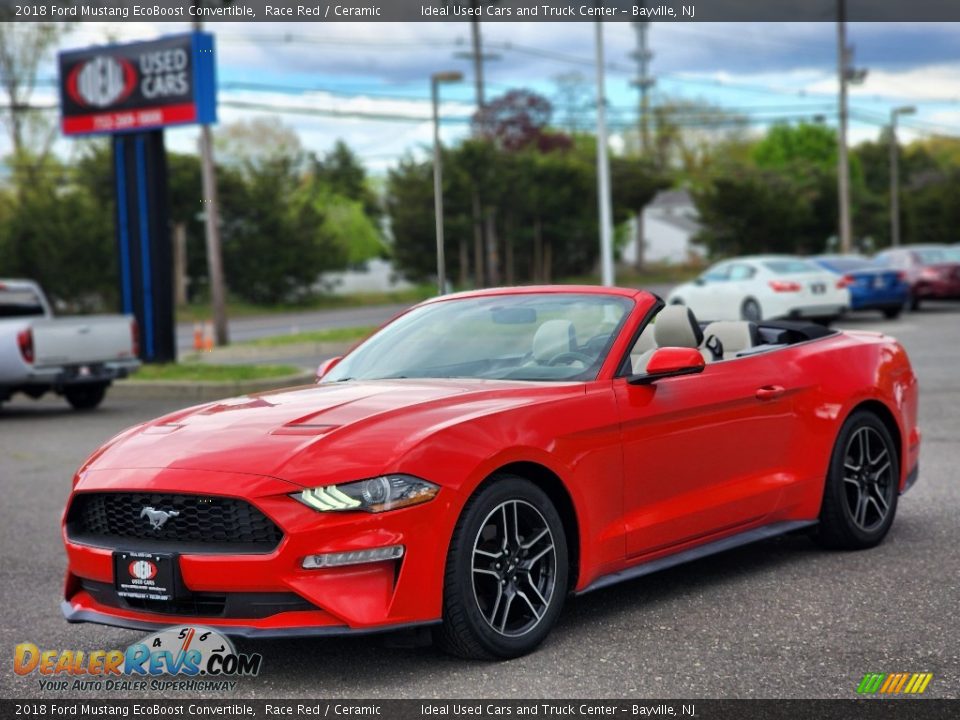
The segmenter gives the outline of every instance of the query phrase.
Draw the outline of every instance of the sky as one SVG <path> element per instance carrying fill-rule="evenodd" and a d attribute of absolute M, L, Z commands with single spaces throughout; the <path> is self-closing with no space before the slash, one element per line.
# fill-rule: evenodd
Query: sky
<path fill-rule="evenodd" d="M 298 133 L 306 150 L 323 153 L 338 139 L 346 140 L 374 173 L 382 173 L 407 152 L 423 153 L 432 141 L 428 76 L 440 70 L 462 70 L 465 82 L 442 86 L 443 141 L 452 142 L 468 133 L 467 119 L 475 108 L 471 61 L 456 55 L 470 49 L 468 22 L 444 23 L 217 23 L 206 26 L 216 35 L 221 124 L 257 116 L 278 117 Z M 757 133 L 773 121 L 821 118 L 833 124 L 836 114 L 836 26 L 832 23 L 651 23 L 648 38 L 653 57 L 649 70 L 654 77 L 653 103 L 677 99 L 708 101 L 746 115 Z M 850 88 L 850 142 L 875 139 L 893 107 L 915 105 L 916 115 L 901 118 L 900 138 L 906 141 L 936 133 L 960 136 L 960 24 L 851 23 L 847 35 L 855 50 L 853 65 L 869 70 L 864 84 Z M 517 87 L 530 88 L 557 100 L 557 76 L 580 72 L 582 91 L 595 99 L 593 23 L 498 23 L 483 24 L 484 51 L 496 56 L 485 63 L 487 99 Z M 606 89 L 614 150 L 623 145 L 617 131 L 636 122 L 638 94 L 630 82 L 636 71 L 636 35 L 630 23 L 608 23 L 603 26 Z M 147 38 L 189 30 L 185 23 L 84 23 L 63 40 L 62 49 Z M 43 66 L 33 103 L 56 104 L 54 58 Z M 190 127 L 167 131 L 168 148 L 189 153 L 196 149 L 197 129 Z M 56 151 L 68 156 L 73 150 L 72 140 L 59 140 Z M 304 110 L 334 111 L 350 115 L 337 117 L 303 114 Z M 593 112 L 589 107 L 577 114 L 585 125 L 592 126 Z M 10 148 L 6 137 L 0 139 L 0 156 Z M 363 116 L 399 116 L 386 121 Z"/>

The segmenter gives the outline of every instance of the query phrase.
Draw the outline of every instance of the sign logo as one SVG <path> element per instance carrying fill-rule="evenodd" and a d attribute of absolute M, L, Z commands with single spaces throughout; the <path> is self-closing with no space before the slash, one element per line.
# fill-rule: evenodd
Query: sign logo
<path fill-rule="evenodd" d="M 154 578 L 157 574 L 158 570 L 156 565 L 152 562 L 148 560 L 138 560 L 130 563 L 129 568 L 129 572 L 131 576 L 141 580 L 148 580 Z"/>
<path fill-rule="evenodd" d="M 76 66 L 67 78 L 67 90 L 71 98 L 80 105 L 97 108 L 103 108 L 123 102 L 135 89 L 137 82 L 137 74 L 132 64 L 124 58 L 105 55 L 100 55 Z"/>
<path fill-rule="evenodd" d="M 883 673 L 866 673 L 856 690 L 857 694 L 923 694 L 933 677 L 933 673 L 908 673 L 904 672 L 887 674 Z"/>
<path fill-rule="evenodd" d="M 193 625 L 177 625 L 149 635 L 123 650 L 40 649 L 35 643 L 26 642 L 16 645 L 14 651 L 14 672 L 21 677 L 37 673 L 41 690 L 77 691 L 166 692 L 173 690 L 205 692 L 235 690 L 239 678 L 259 675 L 263 659 L 260 653 L 239 653 L 228 638 L 213 628 Z"/>
<path fill-rule="evenodd" d="M 180 511 L 169 511 L 157 510 L 150 506 L 147 506 L 141 509 L 140 518 L 147 517 L 152 527 L 155 531 L 161 530 L 168 520 L 173 517 L 179 517 Z"/>

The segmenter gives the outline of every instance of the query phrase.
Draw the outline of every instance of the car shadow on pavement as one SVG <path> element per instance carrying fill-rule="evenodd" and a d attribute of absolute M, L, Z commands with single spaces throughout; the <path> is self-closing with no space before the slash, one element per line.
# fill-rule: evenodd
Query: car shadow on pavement
<path fill-rule="evenodd" d="M 590 634 L 612 624 L 634 622 L 636 613 L 681 600 L 691 593 L 706 594 L 715 586 L 738 582 L 748 589 L 753 575 L 775 574 L 778 568 L 823 553 L 803 532 L 767 540 L 576 597 L 569 597 L 557 627 L 538 653 L 549 652 L 552 644 L 558 652 L 561 644 L 578 643 L 565 636 Z M 307 672 L 327 688 L 341 677 L 362 686 L 367 680 L 381 687 L 403 687 L 404 677 L 423 671 L 442 674 L 447 669 L 454 674 L 471 667 L 497 667 L 489 663 L 465 661 L 447 656 L 437 646 L 395 647 L 405 640 L 401 634 L 332 638 L 269 640 L 243 640 L 237 643 L 246 652 L 260 652 L 271 659 L 261 676 L 285 678 Z"/>

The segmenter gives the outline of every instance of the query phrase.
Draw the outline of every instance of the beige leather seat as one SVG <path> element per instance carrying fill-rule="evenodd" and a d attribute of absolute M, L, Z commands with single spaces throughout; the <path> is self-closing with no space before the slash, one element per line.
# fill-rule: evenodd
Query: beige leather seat
<path fill-rule="evenodd" d="M 657 347 L 683 347 L 699 349 L 704 337 L 701 329 L 693 313 L 688 307 L 680 305 L 669 305 L 661 310 L 655 319 L 653 326 L 653 338 L 655 346 L 637 356 L 631 356 L 633 374 L 639 374 L 645 372 L 647 363 Z"/>
<path fill-rule="evenodd" d="M 755 323 L 747 321 L 717 321 L 709 324 L 703 331 L 705 348 L 701 351 L 707 363 L 721 359 L 725 360 L 734 358 L 740 352 L 760 344 L 760 337 L 758 328 Z"/>
<path fill-rule="evenodd" d="M 533 360 L 538 364 L 544 365 L 559 354 L 576 350 L 576 335 L 574 326 L 571 321 L 562 319 L 555 319 L 544 322 L 537 330 L 533 338 L 532 349 Z"/>

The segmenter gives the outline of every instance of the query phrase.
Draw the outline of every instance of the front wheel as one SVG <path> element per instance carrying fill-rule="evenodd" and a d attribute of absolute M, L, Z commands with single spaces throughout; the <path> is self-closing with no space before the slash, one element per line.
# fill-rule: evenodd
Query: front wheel
<path fill-rule="evenodd" d="M 105 396 L 107 388 L 106 384 L 85 384 L 72 386 L 65 388 L 64 394 L 69 404 L 76 410 L 91 410 L 96 408 L 101 403 Z"/>
<path fill-rule="evenodd" d="M 497 475 L 469 501 L 455 529 L 447 559 L 444 586 L 443 622 L 440 632 L 441 642 L 447 650 L 461 657 L 476 659 L 508 659 L 529 653 L 541 643 L 557 620 L 567 591 L 568 575 L 568 550 L 562 523 L 556 509 L 546 494 L 534 484 L 517 476 Z"/>
<path fill-rule="evenodd" d="M 815 537 L 822 545 L 832 548 L 854 550 L 870 548 L 880 543 L 891 527 L 897 508 L 899 476 L 898 450 L 887 428 L 875 414 L 862 410 L 851 415 L 841 428 L 832 454 L 818 526 Z"/>

